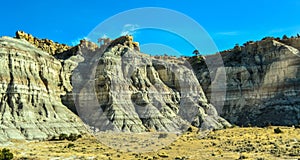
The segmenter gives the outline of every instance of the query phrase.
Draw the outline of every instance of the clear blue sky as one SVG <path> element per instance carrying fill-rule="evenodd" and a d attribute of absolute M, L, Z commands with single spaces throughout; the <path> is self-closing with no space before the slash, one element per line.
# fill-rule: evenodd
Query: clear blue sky
<path fill-rule="evenodd" d="M 48 38 L 61 43 L 65 43 L 70 45 L 79 39 L 87 36 L 93 28 L 106 19 L 121 12 L 131 9 L 143 7 L 162 7 L 178 11 L 196 20 L 210 35 L 220 50 L 232 48 L 237 43 L 242 44 L 249 40 L 258 40 L 266 36 L 270 36 L 281 37 L 285 34 L 289 36 L 300 33 L 300 0 L 288 0 L 284 1 L 276 0 L 256 0 L 248 1 L 238 0 L 218 1 L 214 0 L 208 1 L 193 0 L 189 1 L 175 0 L 126 0 L 128 1 L 112 0 L 108 1 L 92 0 L 79 1 L 75 0 L 72 1 L 62 0 L 42 1 L 30 0 L 25 1 L 17 0 L 2 1 L 0 8 L 2 14 L 1 16 L 0 35 L 14 36 L 15 30 L 23 30 L 40 38 Z M 153 36 L 147 39 L 141 33 L 137 33 L 136 39 L 142 43 L 156 43 Z M 181 52 L 190 52 L 188 48 L 179 45 L 171 47 Z M 158 43 L 164 43 L 163 40 Z M 177 41 L 175 37 L 174 41 Z"/>

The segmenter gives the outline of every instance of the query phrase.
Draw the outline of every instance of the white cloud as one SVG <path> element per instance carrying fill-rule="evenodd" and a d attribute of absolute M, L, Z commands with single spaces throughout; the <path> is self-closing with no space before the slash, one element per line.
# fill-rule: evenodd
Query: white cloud
<path fill-rule="evenodd" d="M 135 29 L 136 30 L 140 27 L 136 24 L 125 24 L 123 27 L 122 32 L 121 30 L 120 36 L 129 35 L 131 35 L 135 33 Z"/>
<path fill-rule="evenodd" d="M 299 33 L 299 30 L 300 26 L 291 26 L 293 27 L 280 28 L 276 28 L 272 30 L 269 31 L 268 34 L 289 34 L 293 35 Z"/>
<path fill-rule="evenodd" d="M 105 33 L 102 37 L 101 35 L 101 38 L 108 38 L 108 37 Z"/>
<path fill-rule="evenodd" d="M 274 30 L 270 30 L 269 33 L 269 34 L 280 33 L 284 32 L 288 29 L 272 29 Z"/>
<path fill-rule="evenodd" d="M 74 46 L 78 45 L 79 43 L 80 45 L 80 40 L 84 40 L 83 39 L 87 40 L 89 38 L 85 37 L 80 37 L 82 38 L 78 38 L 76 39 L 71 41 L 71 45 Z"/>
<path fill-rule="evenodd" d="M 227 32 L 219 32 L 215 33 L 218 35 L 229 36 L 234 36 L 239 35 L 239 32 L 235 31 L 229 31 Z"/>

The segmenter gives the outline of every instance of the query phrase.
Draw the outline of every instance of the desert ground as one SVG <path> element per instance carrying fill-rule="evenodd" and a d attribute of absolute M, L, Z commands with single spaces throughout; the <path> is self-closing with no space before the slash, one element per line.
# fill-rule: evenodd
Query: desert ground
<path fill-rule="evenodd" d="M 222 159 L 252 159 L 256 160 L 279 159 L 300 159 L 300 129 L 297 127 L 270 126 L 265 128 L 251 127 L 236 127 L 220 130 L 205 132 L 199 132 L 194 128 L 190 128 L 190 130 L 174 139 L 174 135 L 162 134 L 158 137 L 160 143 L 155 143 L 161 148 L 156 148 L 152 151 L 146 152 L 133 145 L 142 146 L 143 138 L 150 139 L 145 136 L 141 136 L 136 140 L 129 138 L 127 134 L 115 136 L 113 135 L 101 136 L 109 140 L 104 141 L 94 136 L 84 135 L 75 141 L 62 140 L 34 142 L 14 141 L 10 144 L 1 148 L 8 148 L 14 155 L 14 159 L 97 159 L 101 160 L 122 159 L 138 159 L 142 160 L 167 159 L 177 160 Z M 122 142 L 121 137 L 133 143 L 122 146 Z M 163 142 L 168 142 L 168 140 L 173 140 L 165 146 L 162 146 Z M 117 144 L 123 147 L 113 147 Z M 110 147 L 104 144 L 102 143 L 110 144 Z M 157 133 L 152 134 L 157 135 Z"/>

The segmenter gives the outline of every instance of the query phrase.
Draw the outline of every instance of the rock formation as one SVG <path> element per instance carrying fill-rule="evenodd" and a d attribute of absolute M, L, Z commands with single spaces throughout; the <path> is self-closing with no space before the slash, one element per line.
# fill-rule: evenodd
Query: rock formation
<path fill-rule="evenodd" d="M 0 38 L 0 58 L 2 66 L 0 70 L 1 85 L 0 106 L 0 143 L 12 139 L 45 140 L 62 134 L 78 134 L 86 132 L 85 123 L 95 130 L 107 131 L 108 130 L 130 132 L 143 132 L 151 130 L 176 132 L 185 130 L 191 124 L 203 129 L 223 128 L 230 125 L 227 121 L 219 117 L 214 107 L 208 103 L 202 89 L 188 64 L 178 60 L 167 61 L 154 58 L 139 52 L 139 44 L 130 36 L 124 36 L 100 47 L 91 42 L 83 40 L 76 46 L 72 48 L 45 40 L 40 40 L 23 32 L 17 32 L 17 38 L 4 37 Z"/>
<path fill-rule="evenodd" d="M 0 143 L 12 139 L 43 140 L 62 134 L 72 134 L 70 133 L 79 134 L 87 131 L 81 120 L 64 105 L 62 103 L 61 96 L 64 96 L 68 92 L 72 91 L 72 87 L 70 81 L 71 71 L 78 65 L 70 60 L 61 61 L 38 48 L 27 41 L 8 37 L 2 37 L 0 40 L 0 59 L 1 63 L 0 76 L 0 93 Z"/>
<path fill-rule="evenodd" d="M 74 88 L 73 93 L 75 96 L 76 108 L 81 118 L 95 130 L 105 131 L 108 130 L 130 132 L 143 132 L 151 130 L 174 132 L 184 130 L 190 123 L 202 129 L 215 128 L 221 128 L 231 125 L 222 118 L 218 116 L 214 106 L 208 103 L 202 90 L 192 70 L 187 67 L 187 63 L 180 61 L 173 63 L 167 61 L 159 60 L 139 52 L 138 44 L 132 41 L 132 36 L 123 36 L 113 41 L 107 46 L 98 48 L 94 50 L 86 50 L 81 52 L 85 60 L 81 63 L 73 74 L 73 79 L 72 83 Z"/>
<path fill-rule="evenodd" d="M 35 37 L 30 34 L 26 33 L 23 31 L 17 31 L 16 34 L 16 38 L 21 39 L 23 39 L 27 41 L 32 44 L 38 48 L 39 48 L 46 52 L 52 54 L 50 55 L 55 55 L 55 54 L 63 52 L 68 50 L 72 47 L 65 45 L 67 44 L 60 44 L 51 40 L 47 39 L 40 39 Z"/>
<path fill-rule="evenodd" d="M 224 65 L 227 78 L 227 92 L 224 106 L 217 106 L 218 112 L 231 122 L 240 125 L 255 125 L 259 126 L 272 125 L 296 125 L 300 123 L 300 74 L 299 70 L 300 62 L 300 38 L 277 39 L 273 38 L 267 38 L 257 42 L 248 42 L 231 50 L 221 52 L 224 64 L 213 62 L 215 55 L 201 57 L 197 56 L 190 58 L 188 63 L 185 59 L 169 58 L 155 58 L 140 52 L 138 43 L 133 41 L 133 36 L 123 36 L 99 47 L 94 43 L 84 40 L 74 47 L 56 43 L 50 40 L 41 40 L 23 32 L 16 32 L 16 38 L 0 37 L 0 58 L 2 66 L 0 70 L 1 93 L 0 98 L 0 142 L 12 139 L 44 140 L 60 134 L 81 133 L 86 132 L 84 122 L 96 131 L 102 131 L 143 132 L 152 130 L 172 132 L 183 131 L 191 124 L 201 129 L 216 128 L 222 128 L 231 125 L 219 116 L 215 107 L 210 102 L 212 84 L 218 83 L 222 65 Z M 214 63 L 215 67 L 208 69 L 205 63 Z M 191 67 L 195 70 L 196 77 L 192 71 Z M 79 119 L 77 115 L 81 117 L 83 122 Z"/>
<path fill-rule="evenodd" d="M 224 106 L 216 106 L 223 107 L 220 111 L 221 116 L 233 123 L 240 125 L 254 125 L 258 126 L 275 125 L 296 125 L 300 123 L 300 74 L 299 70 L 300 64 L 300 38 L 281 39 L 269 38 L 264 38 L 262 41 L 245 43 L 244 46 L 237 46 L 231 50 L 220 52 L 223 58 L 227 79 L 227 92 Z M 194 56 L 190 61 L 197 75 L 198 80 L 203 87 L 208 99 L 211 95 L 211 83 L 217 82 L 217 76 L 222 73 L 217 69 L 222 65 L 216 64 L 216 70 L 209 71 L 206 66 L 204 61 L 198 61 Z M 215 76 L 210 79 L 209 74 L 213 72 Z M 207 59 L 213 59 L 214 55 L 205 57 Z"/>

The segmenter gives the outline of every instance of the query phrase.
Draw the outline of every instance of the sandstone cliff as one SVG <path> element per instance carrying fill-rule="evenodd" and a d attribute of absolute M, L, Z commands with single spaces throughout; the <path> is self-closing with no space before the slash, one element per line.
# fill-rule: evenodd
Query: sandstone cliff
<path fill-rule="evenodd" d="M 47 39 L 41 39 L 37 38 L 30 34 L 26 33 L 23 31 L 17 31 L 16 34 L 16 38 L 20 39 L 24 39 L 25 40 L 44 51 L 53 55 L 69 50 L 72 47 L 65 45 L 67 44 L 60 44 L 51 40 Z"/>
<path fill-rule="evenodd" d="M 221 72 L 220 68 L 223 64 L 213 61 L 215 55 L 207 56 L 205 61 L 200 57 L 191 57 L 188 64 L 184 59 L 169 58 L 165 59 L 152 57 L 139 51 L 139 44 L 133 41 L 132 36 L 124 36 L 100 47 L 93 43 L 83 40 L 78 46 L 72 47 L 55 43 L 49 40 L 40 40 L 26 33 L 17 32 L 16 38 L 0 37 L 0 58 L 2 66 L 0 70 L 1 85 L 0 108 L 0 142 L 10 139 L 48 139 L 63 133 L 69 134 L 86 132 L 84 125 L 77 115 L 95 131 L 105 131 L 142 132 L 151 130 L 164 131 L 181 131 L 191 124 L 202 129 L 215 128 L 221 128 L 231 125 L 218 115 L 215 107 L 210 103 L 211 91 L 211 84 L 216 83 Z M 237 46 L 233 49 L 221 53 L 224 63 L 227 79 L 227 92 L 224 106 L 216 106 L 220 114 L 233 123 L 241 125 L 251 124 L 261 126 L 270 125 L 295 125 L 300 123 L 299 76 L 300 78 L 299 68 L 300 62 L 299 58 L 300 38 L 281 39 L 266 38 L 261 41 L 247 43 L 243 46 Z M 204 62 L 214 64 L 214 68 L 208 69 Z M 196 77 L 191 70 L 190 63 L 194 69 Z"/>
<path fill-rule="evenodd" d="M 222 128 L 230 125 L 227 121 L 219 117 L 214 107 L 208 103 L 202 89 L 188 64 L 178 60 L 168 61 L 160 60 L 139 52 L 139 44 L 132 41 L 132 36 L 124 36 L 100 47 L 88 41 L 82 40 L 79 45 L 71 48 L 48 40 L 40 40 L 24 32 L 17 32 L 17 38 L 4 37 L 0 38 L 0 58 L 2 66 L 0 70 L 1 85 L 0 108 L 0 143 L 12 139 L 43 140 L 49 139 L 63 133 L 68 134 L 74 133 L 78 134 L 87 132 L 86 124 L 96 131 L 104 131 L 143 132 L 152 130 L 174 132 L 184 131 L 191 124 L 202 129 Z"/>
<path fill-rule="evenodd" d="M 300 64 L 300 55 L 299 50 L 300 38 L 282 39 L 266 38 L 261 41 L 255 42 L 249 42 L 241 46 L 237 46 L 231 50 L 221 52 L 225 67 L 227 79 L 227 92 L 224 106 L 216 106 L 222 108 L 220 114 L 232 123 L 240 125 L 255 125 L 259 126 L 274 125 L 296 125 L 300 123 L 300 74 L 299 70 Z M 211 92 L 210 90 L 211 84 L 217 81 L 218 74 L 222 74 L 219 69 L 220 64 L 216 64 L 216 69 L 210 72 L 207 68 L 204 61 L 198 60 L 195 57 L 190 59 L 199 81 L 203 87 L 206 94 L 209 100 Z M 213 59 L 215 55 L 205 57 L 207 59 Z M 215 76 L 210 79 L 209 74 L 213 72 Z"/>
<path fill-rule="evenodd" d="M 69 60 L 63 61 L 58 60 L 52 56 L 26 41 L 8 37 L 2 37 L 0 40 L 0 59 L 1 63 L 0 76 L 0 93 L 0 142 L 6 141 L 12 139 L 42 140 L 49 139 L 62 133 L 67 134 L 73 133 L 78 134 L 86 132 L 84 125 L 81 120 L 64 105 L 62 103 L 61 96 L 64 96 L 68 91 L 72 91 L 70 80 L 71 71 L 78 65 Z"/>
<path fill-rule="evenodd" d="M 156 59 L 148 55 L 139 52 L 138 43 L 132 41 L 132 36 L 123 36 L 111 42 L 109 45 L 92 50 L 88 49 L 82 50 L 77 53 L 83 56 L 85 60 L 79 64 L 78 68 L 74 71 L 72 85 L 73 83 L 77 113 L 83 118 L 83 120 L 88 124 L 96 131 L 104 131 L 108 130 L 130 132 L 143 132 L 151 130 L 176 132 L 185 130 L 188 125 L 192 124 L 202 129 L 215 128 L 221 128 L 231 125 L 218 115 L 214 107 L 208 103 L 202 89 L 192 71 L 183 61 L 170 62 Z"/>

